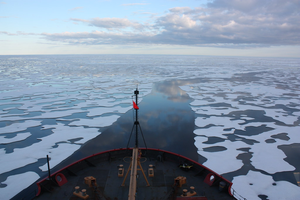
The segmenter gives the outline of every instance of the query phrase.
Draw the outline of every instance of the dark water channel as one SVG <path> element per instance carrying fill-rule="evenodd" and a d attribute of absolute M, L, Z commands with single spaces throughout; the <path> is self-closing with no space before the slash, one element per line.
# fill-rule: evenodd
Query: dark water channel
<path fill-rule="evenodd" d="M 192 100 L 187 94 L 178 87 L 179 81 L 167 81 L 160 83 L 154 83 L 151 93 L 143 97 L 139 104 L 138 116 L 142 132 L 139 129 L 139 147 L 145 147 L 145 146 L 142 136 L 143 133 L 147 148 L 156 148 L 174 152 L 182 155 L 197 161 L 201 160 L 204 161 L 205 159 L 197 154 L 197 149 L 194 144 L 194 125 L 195 116 L 189 104 Z M 126 148 L 129 140 L 128 147 L 134 147 L 135 133 L 134 131 L 132 134 L 131 140 L 129 141 L 130 136 L 134 121 L 134 112 L 133 109 L 124 114 L 112 125 L 105 130 L 98 136 L 85 144 L 71 156 L 54 168 L 58 169 L 79 159 L 90 155 L 96 153 L 107 150 L 121 148 Z"/>

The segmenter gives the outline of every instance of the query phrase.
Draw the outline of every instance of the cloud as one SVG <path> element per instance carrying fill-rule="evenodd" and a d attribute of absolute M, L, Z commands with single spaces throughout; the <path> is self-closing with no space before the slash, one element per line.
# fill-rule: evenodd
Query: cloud
<path fill-rule="evenodd" d="M 15 35 L 17 34 L 10 33 L 6 31 L 0 31 L 0 34 L 8 35 L 13 36 L 11 35 Z"/>
<path fill-rule="evenodd" d="M 169 9 L 170 12 L 175 13 L 179 13 L 190 12 L 192 9 L 188 7 L 176 7 Z"/>
<path fill-rule="evenodd" d="M 79 10 L 84 8 L 82 7 L 76 7 L 69 10 L 70 11 L 74 11 Z"/>
<path fill-rule="evenodd" d="M 38 35 L 40 34 L 32 33 L 24 33 L 26 32 L 17 31 L 17 33 L 10 33 L 6 31 L 0 31 L 0 35 L 1 34 L 12 36 L 28 35 Z"/>
<path fill-rule="evenodd" d="M 125 33 L 127 34 L 121 33 L 109 33 L 102 31 L 94 31 L 92 32 L 78 32 L 74 33 L 68 32 L 52 34 L 48 33 L 42 33 L 42 34 L 47 40 L 64 42 L 65 43 L 75 45 L 81 44 L 84 45 L 98 45 L 111 44 L 116 45 L 137 44 L 142 44 L 146 43 L 145 40 L 146 38 L 150 43 L 152 35 L 150 34 L 143 34 Z"/>
<path fill-rule="evenodd" d="M 158 19 L 157 22 L 157 26 L 161 26 L 162 27 L 167 31 L 172 31 L 177 30 L 188 29 L 192 28 L 196 26 L 196 21 L 190 18 L 188 15 L 169 14 L 165 16 Z"/>
<path fill-rule="evenodd" d="M 91 20 L 77 19 L 73 18 L 70 20 L 75 21 L 77 21 L 89 24 L 91 26 L 95 26 L 100 28 L 113 29 L 120 29 L 132 27 L 135 28 L 140 28 L 142 27 L 141 24 L 134 22 L 127 20 L 129 19 L 121 18 L 94 18 Z"/>
<path fill-rule="evenodd" d="M 292 0 L 288 1 L 276 0 L 265 0 L 267 1 L 253 0 L 246 1 L 238 0 L 229 1 L 223 0 L 216 0 L 203 7 L 194 8 L 184 7 L 177 7 L 169 9 L 169 12 L 157 18 L 150 24 L 133 22 L 125 18 L 95 18 L 90 20 L 80 19 L 71 19 L 71 20 L 84 23 L 90 26 L 94 26 L 102 29 L 103 31 L 75 33 L 42 34 L 48 40 L 60 41 L 71 44 L 92 44 L 96 45 L 107 44 L 119 45 L 128 44 L 152 44 L 159 45 L 163 44 L 174 45 L 205 46 L 232 48 L 248 48 L 263 47 L 285 45 L 300 45 L 300 17 L 299 13 L 300 7 L 300 0 Z M 117 34 L 115 30 L 118 30 Z"/>
<path fill-rule="evenodd" d="M 234 10 L 238 10 L 246 12 L 251 12 L 252 10 L 262 6 L 266 3 L 268 3 L 271 1 L 267 0 L 263 1 L 259 0 L 249 0 L 245 1 L 241 0 L 233 0 L 229 1 L 223 0 L 216 0 L 211 3 L 208 3 L 208 7 L 215 8 L 227 9 Z"/>
<path fill-rule="evenodd" d="M 277 16 L 286 15 L 296 14 L 296 16 L 299 12 L 300 5 L 300 1 L 298 0 L 285 0 L 287 1 L 279 0 L 263 0 L 265 1 L 257 0 L 246 0 L 248 1 L 240 0 L 233 0 L 229 1 L 225 0 L 216 0 L 211 3 L 208 3 L 208 7 L 211 8 L 216 9 L 214 8 L 240 11 L 245 13 L 254 14 L 264 14 L 268 15 L 272 14 Z"/>

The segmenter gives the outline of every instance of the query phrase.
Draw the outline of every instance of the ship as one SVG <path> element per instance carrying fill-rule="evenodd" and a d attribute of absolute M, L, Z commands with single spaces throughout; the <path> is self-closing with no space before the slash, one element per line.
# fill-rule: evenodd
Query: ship
<path fill-rule="evenodd" d="M 147 147 L 138 118 L 138 112 L 139 108 L 138 101 L 139 90 L 137 88 L 134 92 L 133 108 L 135 112 L 135 119 L 128 142 L 127 147 L 99 152 L 76 161 L 54 172 L 50 171 L 48 155 L 47 157 L 48 171 L 46 176 L 32 185 L 24 191 L 15 196 L 13 199 L 32 199 L 43 200 L 55 199 L 84 200 L 88 199 L 107 200 L 214 200 L 236 200 L 231 182 L 217 173 L 201 164 L 185 156 L 169 151 Z M 133 134 L 135 139 L 133 147 L 129 147 L 129 142 Z M 140 147 L 139 140 L 141 134 L 145 147 Z"/>

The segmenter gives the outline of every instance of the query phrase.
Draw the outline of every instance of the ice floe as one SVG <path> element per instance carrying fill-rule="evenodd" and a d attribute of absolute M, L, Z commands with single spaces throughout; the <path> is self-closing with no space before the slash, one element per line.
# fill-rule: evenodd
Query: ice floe
<path fill-rule="evenodd" d="M 18 133 L 15 137 L 11 138 L 7 138 L 4 136 L 0 136 L 0 144 L 7 144 L 15 142 L 18 142 L 24 140 L 32 135 L 31 134 L 30 132 L 26 132 L 24 133 Z"/>
<path fill-rule="evenodd" d="M 219 173 L 222 174 L 238 170 L 239 169 L 243 166 L 243 162 L 240 160 L 236 159 L 236 156 L 241 153 L 243 152 L 237 149 L 242 148 L 246 146 L 243 142 L 239 141 L 231 142 L 227 140 L 226 141 L 211 145 L 204 144 L 203 142 L 207 141 L 208 140 L 204 137 L 198 136 L 199 137 L 195 137 L 195 144 L 198 148 L 198 153 L 208 159 L 207 161 L 203 163 L 205 166 L 211 169 L 215 170 Z M 211 152 L 203 151 L 204 148 L 209 147 L 213 147 L 215 146 L 219 146 L 226 147 L 227 149 L 223 151 Z M 230 147 L 230 146 L 234 146 L 235 147 Z"/>
<path fill-rule="evenodd" d="M 257 143 L 252 146 L 250 152 L 253 152 L 253 156 L 251 159 L 251 163 L 256 169 L 260 169 L 270 174 L 273 174 L 277 172 L 286 171 L 294 171 L 295 167 L 286 162 L 284 159 L 287 156 L 279 149 L 278 148 L 278 143 L 269 143 L 259 142 L 261 143 Z"/>
<path fill-rule="evenodd" d="M 257 195 L 263 195 L 267 196 L 267 199 L 274 200 L 280 199 L 281 200 L 295 200 L 299 199 L 300 191 L 299 187 L 289 182 L 285 181 L 274 181 L 273 176 L 266 175 L 256 171 L 250 171 L 245 175 L 237 176 L 233 178 L 233 182 L 234 188 L 238 193 L 240 195 L 244 197 L 251 197 L 251 200 L 258 200 L 262 199 Z"/>
<path fill-rule="evenodd" d="M 49 155 L 50 159 L 49 163 L 51 163 L 51 168 L 57 165 L 58 164 L 73 153 L 80 148 L 80 145 L 76 145 L 67 143 L 60 143 L 59 142 L 58 147 L 49 149 L 47 155 Z M 41 170 L 46 171 L 47 171 L 48 167 L 47 168 L 47 163 L 40 167 Z"/>
<path fill-rule="evenodd" d="M 95 128 L 85 128 L 81 126 L 77 127 L 67 126 L 61 123 L 57 123 L 56 125 L 45 125 L 44 124 L 43 129 L 50 129 L 54 133 L 47 136 L 40 138 L 39 139 L 43 142 L 51 144 L 51 143 L 54 144 L 58 142 L 68 142 L 73 139 L 78 139 L 78 138 L 82 139 L 77 141 L 74 143 L 81 144 L 82 144 L 100 134 L 99 129 Z"/>
<path fill-rule="evenodd" d="M 109 113 L 126 113 L 129 109 L 130 111 L 131 107 L 124 107 L 118 106 L 114 107 L 99 107 L 87 110 L 90 112 L 86 115 L 90 117 L 104 115 L 102 114 Z"/>
<path fill-rule="evenodd" d="M 70 126 L 74 125 L 75 126 L 80 126 L 97 127 L 103 127 L 111 125 L 111 124 L 117 120 L 120 116 L 116 115 L 112 115 L 110 116 L 96 117 L 92 119 L 79 119 L 78 121 L 74 121 L 69 124 Z"/>
<path fill-rule="evenodd" d="M 6 187 L 2 188 L 0 188 L 1 194 L 1 199 L 6 200 L 8 200 L 15 196 L 17 191 L 21 191 L 26 188 L 34 182 L 38 180 L 40 177 L 37 173 L 30 171 L 29 171 L 22 174 L 13 175 L 8 177 L 5 181 L 1 182 L 1 184 L 3 184 L 7 185 Z"/>
<path fill-rule="evenodd" d="M 1 127 L 0 130 L 0 134 L 8 133 L 12 133 L 16 132 L 23 131 L 30 127 L 33 127 L 41 125 L 41 121 L 30 120 L 26 120 L 28 121 L 20 122 L 13 123 L 4 127 Z"/>

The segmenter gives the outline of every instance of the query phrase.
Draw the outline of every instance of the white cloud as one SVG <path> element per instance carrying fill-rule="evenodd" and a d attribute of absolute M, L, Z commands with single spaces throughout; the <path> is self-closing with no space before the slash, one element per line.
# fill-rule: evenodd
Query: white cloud
<path fill-rule="evenodd" d="M 179 13 L 187 12 L 193 10 L 191 8 L 187 7 L 173 7 L 175 8 L 171 8 L 170 11 L 170 12 Z"/>
<path fill-rule="evenodd" d="M 84 7 L 77 7 L 70 9 L 70 11 L 74 11 L 82 9 Z"/>
<path fill-rule="evenodd" d="M 180 30 L 183 29 L 192 28 L 196 26 L 196 21 L 192 20 L 189 16 L 185 15 L 184 14 L 180 16 L 181 15 L 174 14 L 170 14 L 163 17 L 158 20 L 158 22 L 159 26 L 163 26 L 166 30 L 171 30 L 176 29 Z"/>
<path fill-rule="evenodd" d="M 149 38 L 149 42 L 151 38 L 151 33 L 141 33 L 137 34 L 133 33 L 107 32 L 101 31 L 95 31 L 90 33 L 88 32 L 76 32 L 74 33 L 70 32 L 58 33 L 54 34 L 46 33 L 41 34 L 46 37 L 47 40 L 65 42 L 65 43 L 74 44 L 93 45 L 114 44 L 131 44 L 146 43 L 144 38 Z"/>
<path fill-rule="evenodd" d="M 25 35 L 38 35 L 40 34 L 30 33 L 24 33 L 26 32 L 17 31 L 17 33 L 12 33 L 5 31 L 0 31 L 0 35 L 1 34 L 12 36 Z"/>
<path fill-rule="evenodd" d="M 193 8 L 187 7 L 176 7 L 169 9 L 169 12 L 157 18 L 151 22 L 137 22 L 124 18 L 101 18 L 85 19 L 71 18 L 72 21 L 81 22 L 89 26 L 93 26 L 101 29 L 101 31 L 85 32 L 41 33 L 44 39 L 68 44 L 97 45 L 138 45 L 143 44 L 150 45 L 179 45 L 209 47 L 242 48 L 251 48 L 290 45 L 300 45 L 300 18 L 299 11 L 300 7 L 299 0 L 295 1 L 288 1 L 272 0 L 264 1 L 254 0 L 246 1 L 236 0 L 230 1 L 220 0 L 216 0 L 204 7 Z M 123 4 L 124 6 L 139 5 L 145 5 L 142 3 L 135 3 L 131 4 Z M 12 33 L 0 32 L 1 34 L 13 35 Z M 26 34 L 24 33 L 18 33 L 15 35 Z"/>
<path fill-rule="evenodd" d="M 141 27 L 141 24 L 134 22 L 131 21 L 125 18 L 93 18 L 92 20 L 74 19 L 70 19 L 74 21 L 79 21 L 84 23 L 88 23 L 91 26 L 95 26 L 101 28 L 105 28 L 110 29 L 117 28 L 119 29 L 126 28 L 130 27 L 137 28 Z"/>

